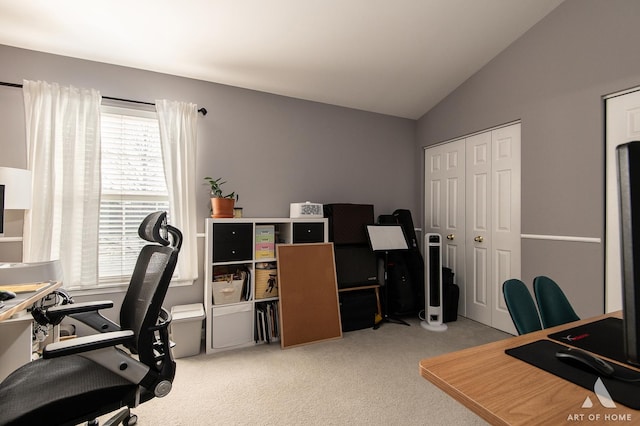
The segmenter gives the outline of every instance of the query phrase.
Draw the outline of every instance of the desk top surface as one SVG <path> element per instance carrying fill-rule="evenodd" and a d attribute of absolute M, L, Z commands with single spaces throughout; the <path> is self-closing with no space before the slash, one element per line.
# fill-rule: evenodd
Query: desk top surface
<path fill-rule="evenodd" d="M 15 298 L 4 301 L 4 307 L 0 309 L 0 322 L 10 318 L 15 314 L 31 306 L 32 304 L 41 299 L 61 286 L 63 282 L 55 281 L 50 282 L 42 283 L 25 283 L 24 286 L 30 286 L 30 289 L 35 289 L 34 291 L 18 292 Z M 13 286 L 20 286 L 20 284 L 16 284 Z M 43 286 L 37 284 L 47 284 Z"/>
<path fill-rule="evenodd" d="M 602 424 L 606 419 L 617 424 L 639 424 L 640 412 L 619 404 L 614 408 L 604 408 L 598 401 L 593 391 L 588 390 L 530 365 L 506 354 L 505 350 L 545 338 L 552 333 L 611 316 L 621 318 L 621 311 L 612 314 L 591 318 L 552 328 L 422 360 L 419 364 L 420 374 L 484 419 L 493 425 L 547 425 L 574 424 L 581 422 L 588 424 Z M 588 396 L 593 402 L 593 408 L 581 408 Z"/>

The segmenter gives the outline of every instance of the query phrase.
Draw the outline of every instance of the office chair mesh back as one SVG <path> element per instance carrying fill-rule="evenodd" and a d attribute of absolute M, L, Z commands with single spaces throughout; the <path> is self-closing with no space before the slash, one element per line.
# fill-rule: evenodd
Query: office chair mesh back
<path fill-rule="evenodd" d="M 152 365 L 155 361 L 153 342 L 155 338 L 153 328 L 157 320 L 177 262 L 179 248 L 169 247 L 170 241 L 160 234 L 160 226 L 166 219 L 166 212 L 158 212 L 148 215 L 140 225 L 138 234 L 142 239 L 160 244 L 151 244 L 143 247 L 138 257 L 120 312 L 120 328 L 134 331 L 135 337 L 131 344 L 125 345 L 131 352 L 138 355 L 140 360 L 147 365 Z"/>
<path fill-rule="evenodd" d="M 539 276 L 534 278 L 534 291 L 544 329 L 579 320 L 580 318 L 575 312 L 567 298 L 562 290 L 554 280 L 545 276 Z"/>
<path fill-rule="evenodd" d="M 80 355 L 69 355 L 56 358 L 42 359 L 26 364 L 15 371 L 0 384 L 0 425 L 75 424 L 92 419 L 126 406 L 134 406 L 139 402 L 144 402 L 154 397 L 152 391 L 117 375 L 106 368 Z M 155 333 L 159 333 L 168 350 L 168 333 L 165 326 L 161 332 L 156 325 L 158 318 L 166 316 L 161 306 L 176 264 L 181 238 L 180 231 L 167 225 L 173 230 L 172 235 L 178 239 L 177 248 L 167 247 L 168 240 L 143 229 L 146 222 L 161 224 L 167 213 L 160 212 L 149 215 L 138 231 L 143 239 L 161 244 L 146 245 L 141 251 L 121 311 L 122 329 L 131 329 L 135 336 L 128 349 L 139 354 L 139 360 L 158 373 L 155 376 L 172 381 L 175 373 L 175 363 L 169 350 L 154 355 L 154 348 L 158 349 Z"/>
<path fill-rule="evenodd" d="M 149 343 L 154 338 L 150 329 L 155 324 L 175 266 L 177 255 L 172 248 L 153 245 L 147 245 L 141 251 L 132 276 L 127 293 L 123 301 L 120 316 L 120 325 L 122 329 L 134 330 L 135 337 L 131 345 L 126 345 L 129 350 L 139 355 L 141 361 L 147 364 L 153 355 Z"/>
<path fill-rule="evenodd" d="M 515 279 L 509 279 L 503 283 L 503 292 L 508 310 L 518 333 L 520 335 L 539 330 L 543 329 L 542 328 L 539 316 L 534 300 L 525 284 L 521 280 Z"/>

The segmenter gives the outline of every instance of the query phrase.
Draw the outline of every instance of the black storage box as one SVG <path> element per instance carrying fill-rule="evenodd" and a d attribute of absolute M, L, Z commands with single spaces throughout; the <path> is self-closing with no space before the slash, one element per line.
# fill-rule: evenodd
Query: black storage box
<path fill-rule="evenodd" d="M 250 223 L 213 223 L 213 230 L 213 262 L 241 261 L 251 260 L 254 241 L 253 240 L 253 225 Z"/>
<path fill-rule="evenodd" d="M 319 243 L 324 242 L 324 223 L 304 222 L 300 223 L 293 223 L 293 244 L 304 243 Z"/>
<path fill-rule="evenodd" d="M 372 327 L 375 325 L 375 318 L 377 310 L 377 303 L 374 289 L 367 289 L 363 290 L 357 290 L 341 292 L 339 294 L 340 310 L 342 329 L 343 332 L 352 331 Z"/>

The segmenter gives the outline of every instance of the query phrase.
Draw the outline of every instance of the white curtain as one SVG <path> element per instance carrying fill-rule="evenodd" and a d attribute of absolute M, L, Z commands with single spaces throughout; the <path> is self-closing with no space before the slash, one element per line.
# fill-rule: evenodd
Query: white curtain
<path fill-rule="evenodd" d="M 23 240 L 23 258 L 26 263 L 60 259 L 63 269 L 65 288 L 70 289 L 96 285 L 98 278 L 98 233 L 100 198 L 100 110 L 101 96 L 98 90 L 61 86 L 40 81 L 23 81 L 23 91 L 25 108 L 28 167 L 32 172 L 32 208 L 25 213 Z"/>
<path fill-rule="evenodd" d="M 163 100 L 156 100 L 156 107 L 159 121 L 161 145 L 171 211 L 171 221 L 173 225 L 182 231 L 184 239 L 177 266 L 178 277 L 179 281 L 194 281 L 198 276 L 197 251 L 196 204 L 195 200 L 196 188 L 196 178 L 195 174 L 196 160 L 197 116 L 197 105 L 191 103 Z"/>

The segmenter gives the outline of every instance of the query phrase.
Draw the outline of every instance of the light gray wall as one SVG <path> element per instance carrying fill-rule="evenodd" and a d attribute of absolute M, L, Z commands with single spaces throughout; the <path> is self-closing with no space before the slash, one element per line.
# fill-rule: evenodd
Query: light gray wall
<path fill-rule="evenodd" d="M 604 117 L 602 96 L 640 85 L 640 57 L 637 53 L 640 2 L 632 0 L 567 0 L 554 11 L 426 114 L 418 121 L 417 140 L 418 157 L 422 159 L 423 147 L 518 119 L 522 120 L 522 233 L 562 236 L 596 237 L 601 239 L 601 243 L 573 243 L 524 239 L 522 243 L 522 278 L 530 284 L 535 275 L 548 275 L 556 279 L 567 292 L 579 315 L 584 317 L 602 313 L 604 308 Z"/>
<path fill-rule="evenodd" d="M 640 85 L 640 58 L 637 54 L 637 18 L 640 14 L 640 2 L 633 0 L 568 0 L 564 3 L 417 122 L 200 81 L 0 46 L 0 81 L 19 82 L 26 78 L 99 89 L 103 95 L 148 101 L 161 98 L 190 101 L 209 109 L 209 115 L 200 118 L 197 176 L 214 175 L 228 179 L 228 189 L 239 192 L 246 217 L 287 216 L 289 203 L 299 201 L 372 203 L 379 215 L 400 208 L 411 208 L 417 227 L 422 225 L 422 147 L 521 118 L 522 122 L 522 233 L 530 234 L 582 236 L 602 238 L 602 244 L 523 240 L 523 278 L 529 283 L 535 275 L 547 274 L 559 280 L 582 317 L 604 311 L 604 158 L 603 95 Z M 25 167 L 23 96 L 19 89 L 0 87 L 0 166 Z M 196 302 L 202 299 L 202 278 L 193 287 L 170 289 L 167 306 Z M 0 260 L 19 260 L 20 243 L 0 243 Z M 203 218 L 209 213 L 205 186 L 198 195 L 198 214 Z M 9 217 L 7 236 L 19 235 L 21 223 L 19 217 Z"/>
<path fill-rule="evenodd" d="M 204 219 L 209 213 L 208 191 L 202 178 L 206 176 L 222 177 L 227 180 L 226 189 L 239 193 L 245 217 L 288 217 L 290 202 L 312 201 L 323 203 L 345 202 L 374 204 L 376 215 L 389 213 L 398 208 L 406 208 L 418 213 L 417 166 L 414 161 L 415 121 L 274 95 L 190 79 L 8 47 L 0 45 L 0 81 L 22 83 L 22 79 L 39 80 L 100 90 L 103 96 L 117 97 L 152 102 L 157 99 L 183 100 L 195 103 L 209 111 L 207 116 L 198 118 L 198 155 L 196 175 L 201 189 L 197 195 L 198 215 L 203 219 L 198 232 L 203 232 Z M 26 159 L 23 102 L 21 89 L 0 87 L 0 166 L 26 167 Z M 195 285 L 171 289 L 165 306 L 202 301 L 202 276 Z M 1 243 L 0 260 L 20 261 L 21 243 Z M 9 221 L 7 236 L 21 235 L 21 221 L 19 217 Z M 203 240 L 199 238 L 200 262 L 202 266 Z"/>

